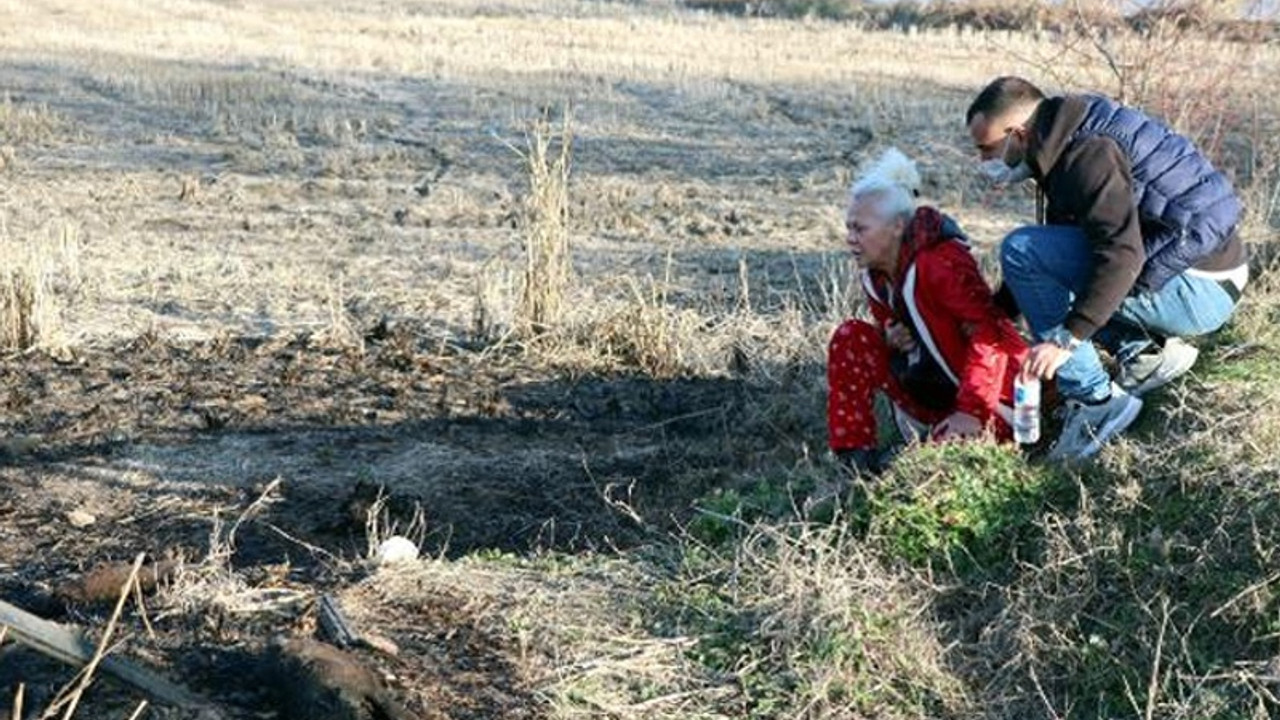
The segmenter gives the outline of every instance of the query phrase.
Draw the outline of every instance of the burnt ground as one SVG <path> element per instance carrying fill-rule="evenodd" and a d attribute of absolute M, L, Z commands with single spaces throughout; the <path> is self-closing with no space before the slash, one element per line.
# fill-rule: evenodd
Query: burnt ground
<path fill-rule="evenodd" d="M 146 337 L 122 347 L 81 350 L 69 357 L 27 354 L 0 362 L 0 569 L 0 597 L 51 618 L 92 628 L 103 627 L 111 607 L 63 600 L 58 589 L 100 562 L 127 562 L 140 552 L 197 563 L 208 555 L 215 517 L 234 521 L 278 479 L 273 499 L 237 531 L 231 566 L 253 588 L 338 593 L 368 572 L 359 561 L 367 546 L 355 487 L 386 486 L 393 515 L 403 521 L 419 505 L 426 517 L 424 552 L 456 557 L 480 549 L 594 551 L 630 546 L 671 528 L 696 498 L 752 454 L 750 383 L 732 378 L 659 380 L 628 375 L 570 377 L 551 368 L 531 369 L 513 352 L 444 346 L 406 325 L 371 329 L 362 348 L 336 347 L 305 335 L 269 340 L 232 338 L 178 347 Z M 408 607 L 388 607 L 380 631 L 401 646 L 397 659 L 365 653 L 365 659 L 394 678 L 414 712 L 430 718 L 535 717 L 539 707 L 504 641 L 477 622 L 458 598 L 435 596 Z M 314 608 L 306 602 L 278 613 L 158 613 L 152 637 L 131 618 L 129 653 L 211 698 L 231 717 L 256 717 L 277 707 L 255 679 L 264 642 L 275 634 L 306 635 L 314 629 Z M 28 707 L 37 707 L 71 677 L 72 672 L 10 643 L 0 656 L 0 707 L 18 681 L 27 683 Z M 132 691 L 105 680 L 87 697 L 86 717 L 127 717 L 138 698 Z M 775 440 L 788 423 L 786 414 L 761 420 Z M 74 509 L 94 515 L 93 525 L 75 528 L 67 515 Z"/>

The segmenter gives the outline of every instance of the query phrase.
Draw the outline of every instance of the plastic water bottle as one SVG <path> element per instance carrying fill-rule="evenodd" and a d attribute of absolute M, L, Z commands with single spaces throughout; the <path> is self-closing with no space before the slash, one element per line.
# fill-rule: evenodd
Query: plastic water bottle
<path fill-rule="evenodd" d="M 1020 374 L 1015 380 L 1014 389 L 1014 406 L 1012 427 L 1015 441 L 1021 444 L 1035 444 L 1040 438 L 1040 419 L 1041 387 L 1040 380 L 1036 378 L 1024 380 Z"/>

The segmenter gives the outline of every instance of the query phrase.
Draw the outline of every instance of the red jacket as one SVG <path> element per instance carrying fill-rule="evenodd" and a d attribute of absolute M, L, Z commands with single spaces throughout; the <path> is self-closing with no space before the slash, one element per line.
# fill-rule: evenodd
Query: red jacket
<path fill-rule="evenodd" d="M 953 221 L 931 207 L 920 207 L 909 224 L 899 258 L 896 278 L 877 272 L 863 271 L 862 279 L 876 323 L 882 328 L 895 319 L 911 329 L 921 353 L 926 353 L 945 377 L 942 382 L 955 392 L 954 410 L 968 413 L 986 424 L 998 418 L 1009 424 L 1011 417 L 1013 382 L 1029 349 L 1008 317 L 994 303 L 992 291 L 981 274 L 968 242 Z"/>

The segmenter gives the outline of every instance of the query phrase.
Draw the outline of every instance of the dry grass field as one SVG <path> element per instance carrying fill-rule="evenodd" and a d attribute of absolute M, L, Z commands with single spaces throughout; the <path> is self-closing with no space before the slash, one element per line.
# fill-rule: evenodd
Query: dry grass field
<path fill-rule="evenodd" d="M 993 244 L 1033 212 L 1028 195 L 990 192 L 976 176 L 961 119 L 973 91 L 1006 71 L 1109 91 L 1117 78 L 1099 59 L 1054 33 L 864 29 L 853 23 L 708 14 L 665 0 L 334 0 L 0 0 L 0 347 L 0 598 L 98 635 L 113 608 L 74 589 L 91 568 L 145 554 L 179 564 L 144 603 L 130 601 L 113 638 L 119 652 L 210 698 L 224 718 L 305 717 L 271 677 L 270 639 L 314 633 L 319 596 L 332 593 L 357 629 L 393 640 L 400 652 L 353 651 L 417 718 L 1268 718 L 1280 713 L 1280 411 L 1280 291 L 1274 278 L 1280 104 L 1269 91 L 1280 53 L 1266 42 L 1242 46 L 1185 36 L 1123 40 L 1129 86 L 1211 146 L 1248 195 L 1255 279 L 1232 326 L 1202 342 L 1202 365 L 1149 404 L 1136 432 L 1087 467 L 1064 471 L 1004 450 L 968 446 L 912 450 L 882 484 L 849 506 L 806 502 L 837 470 L 825 453 L 823 350 L 833 326 L 860 306 L 842 243 L 843 199 L 859 162 L 892 145 L 920 161 L 929 199 L 962 220 L 994 275 Z M 9 642 L 0 647 L 0 713 L 21 693 L 31 714 L 52 706 L 74 671 Z M 104 675 L 83 695 L 77 717 L 128 719 L 142 696 Z M 395 531 L 421 542 L 424 560 L 380 568 L 368 559 L 378 539 Z M 153 703 L 141 717 L 207 717 Z"/>

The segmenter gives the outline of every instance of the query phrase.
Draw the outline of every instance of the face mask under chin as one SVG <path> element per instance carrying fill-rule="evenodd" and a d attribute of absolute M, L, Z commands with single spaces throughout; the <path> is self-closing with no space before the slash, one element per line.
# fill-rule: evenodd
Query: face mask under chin
<path fill-rule="evenodd" d="M 1032 173 L 1028 163 L 1025 158 L 1019 163 L 1011 167 L 1005 161 L 1013 138 L 1013 134 L 1008 134 L 1002 147 L 999 156 L 985 161 L 980 164 L 980 170 L 996 187 L 1004 187 L 1020 183 L 1030 178 Z"/>
<path fill-rule="evenodd" d="M 983 175 L 995 185 L 1001 187 L 1020 183 L 1032 177 L 1032 172 L 1030 166 L 1025 160 L 1017 165 L 1012 167 L 1008 166 L 1003 160 L 997 158 L 981 162 L 979 168 Z"/>

